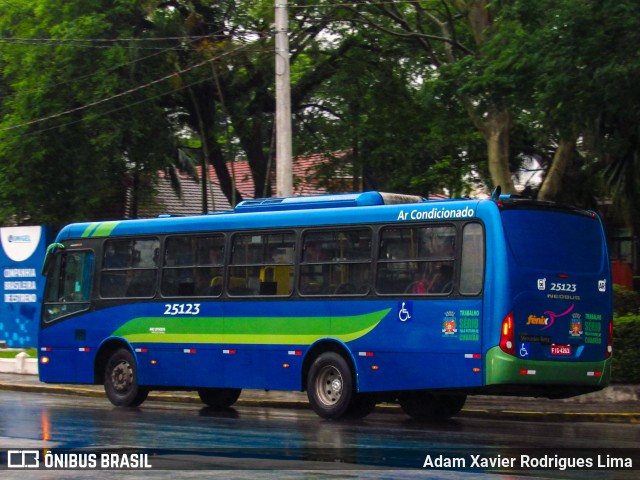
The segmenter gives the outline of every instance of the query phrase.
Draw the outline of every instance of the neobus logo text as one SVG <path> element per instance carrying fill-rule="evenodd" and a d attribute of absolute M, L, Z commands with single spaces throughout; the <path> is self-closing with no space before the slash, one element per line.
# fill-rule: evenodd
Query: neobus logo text
<path fill-rule="evenodd" d="M 444 207 L 428 209 L 424 211 L 415 209 L 410 211 L 402 210 L 398 213 L 397 221 L 412 220 L 423 220 L 446 219 L 456 219 L 473 217 L 475 213 L 474 209 L 468 207 L 468 206 L 463 209 L 448 209 Z"/>

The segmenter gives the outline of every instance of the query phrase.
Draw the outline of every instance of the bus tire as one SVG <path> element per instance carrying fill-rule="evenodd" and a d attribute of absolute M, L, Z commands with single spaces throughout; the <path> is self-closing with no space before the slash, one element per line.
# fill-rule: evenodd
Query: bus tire
<path fill-rule="evenodd" d="M 105 368 L 104 382 L 104 386 L 107 397 L 113 405 L 120 407 L 133 407 L 138 406 L 144 402 L 148 396 L 149 390 L 139 385 L 137 381 L 137 366 L 133 354 L 127 349 L 121 348 L 110 356 Z"/>
<path fill-rule="evenodd" d="M 198 390 L 198 394 L 202 402 L 206 404 L 209 407 L 215 409 L 224 409 L 230 407 L 236 402 L 240 395 L 242 390 L 241 389 L 227 388 L 203 388 Z"/>
<path fill-rule="evenodd" d="M 464 394 L 447 394 L 439 397 L 440 411 L 442 418 L 450 418 L 458 414 L 462 409 L 466 401 L 467 396 Z"/>
<path fill-rule="evenodd" d="M 325 419 L 338 419 L 347 414 L 354 398 L 354 391 L 353 374 L 346 360 L 339 354 L 332 352 L 324 352 L 314 361 L 309 371 L 307 382 L 307 395 L 312 409 L 321 417 Z"/>
<path fill-rule="evenodd" d="M 466 400 L 466 395 L 462 394 L 449 394 L 437 395 L 429 392 L 421 391 L 409 392 L 400 399 L 400 406 L 405 413 L 416 420 L 437 421 L 445 420 L 459 413 L 463 406 Z"/>
<path fill-rule="evenodd" d="M 355 394 L 345 416 L 354 419 L 362 419 L 372 413 L 376 406 L 377 400 L 374 395 L 366 393 Z"/>

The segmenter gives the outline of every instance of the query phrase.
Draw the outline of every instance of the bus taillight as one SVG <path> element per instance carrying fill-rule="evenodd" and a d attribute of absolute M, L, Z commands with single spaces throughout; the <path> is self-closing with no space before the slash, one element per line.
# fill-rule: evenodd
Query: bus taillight
<path fill-rule="evenodd" d="M 508 354 L 515 356 L 514 330 L 513 319 L 513 314 L 509 313 L 502 322 L 500 342 L 499 347 L 500 345 L 501 350 Z"/>
<path fill-rule="evenodd" d="M 612 355 L 613 349 L 613 322 L 614 321 L 610 320 L 609 325 L 607 343 L 607 349 L 605 355 L 605 359 L 609 359 Z"/>

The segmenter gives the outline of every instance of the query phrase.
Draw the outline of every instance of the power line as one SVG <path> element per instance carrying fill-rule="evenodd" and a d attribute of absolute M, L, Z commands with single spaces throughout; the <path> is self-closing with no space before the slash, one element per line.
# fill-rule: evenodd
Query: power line
<path fill-rule="evenodd" d="M 240 45 L 232 50 L 190 66 L 186 68 L 149 82 L 105 98 L 100 99 L 75 108 L 53 114 L 16 125 L 10 127 L 0 128 L 0 132 L 12 130 L 23 127 L 39 123 L 80 111 L 99 105 L 103 104 L 115 99 L 123 97 L 144 89 L 193 70 L 226 56 L 233 54 L 242 49 L 247 47 L 247 45 Z"/>
<path fill-rule="evenodd" d="M 67 85 L 102 74 L 105 72 L 110 72 L 150 59 L 167 52 L 175 50 L 174 46 L 160 51 L 143 57 L 135 59 L 129 62 L 125 62 L 109 68 L 103 71 L 97 71 L 93 73 L 77 77 L 64 81 L 58 82 L 48 86 L 47 85 L 47 90 L 61 85 Z M 21 94 L 41 91 L 45 90 L 44 86 L 39 88 L 27 89 L 20 89 Z M 0 96 L 0 99 L 5 99 L 13 97 L 15 95 L 8 95 L 4 96 Z"/>
<path fill-rule="evenodd" d="M 242 31 L 244 32 L 210 34 L 198 36 L 182 36 L 160 37 L 134 37 L 112 38 L 63 38 L 41 37 L 0 37 L 0 41 L 7 42 L 26 42 L 46 44 L 73 43 L 73 42 L 82 43 L 84 42 L 97 43 L 139 42 L 181 41 L 187 41 L 191 42 L 211 38 L 239 38 L 249 36 L 256 36 L 273 35 L 273 32 L 255 31 Z"/>
<path fill-rule="evenodd" d="M 130 103 L 124 105 L 101 113 L 91 114 L 87 117 L 69 122 L 38 130 L 20 134 L 23 137 L 35 135 L 60 128 L 109 115 L 116 112 L 132 108 L 136 106 L 176 92 L 190 87 L 196 85 L 209 81 L 211 78 L 205 78 L 193 82 L 189 84 L 178 87 L 165 92 Z"/>
<path fill-rule="evenodd" d="M 334 3 L 316 4 L 302 5 L 290 4 L 288 7 L 298 9 L 314 8 L 339 7 L 348 7 L 368 5 L 396 5 L 417 3 L 416 1 L 406 0 L 381 0 L 379 1 L 358 1 L 348 2 Z"/>
<path fill-rule="evenodd" d="M 252 40 L 258 34 L 249 33 L 244 34 L 224 35 L 211 35 L 196 37 L 170 37 L 154 39 L 134 39 L 130 38 L 116 39 L 62 39 L 40 38 L 14 38 L 6 37 L 0 38 L 0 43 L 15 45 L 22 45 L 38 47 L 67 47 L 82 48 L 109 49 L 115 46 L 122 49 L 143 50 L 159 50 L 163 51 L 184 49 L 189 44 L 193 44 L 198 41 L 210 39 L 233 39 L 237 41 L 244 42 Z M 161 46 L 144 46 L 144 42 L 151 41 L 174 41 L 179 40 L 188 43 L 178 43 L 171 47 Z M 125 42 L 138 44 L 132 45 L 124 45 Z M 269 36 L 274 35 L 269 32 Z"/>
<path fill-rule="evenodd" d="M 102 71 L 97 71 L 94 73 L 84 75 L 67 80 L 55 83 L 47 86 L 47 90 L 62 85 L 67 85 L 73 83 L 105 73 L 115 71 L 121 68 L 130 66 L 135 64 L 168 52 L 183 49 L 189 45 L 181 45 L 179 46 L 174 46 L 159 50 L 154 53 L 135 59 L 131 61 L 122 63 L 106 69 Z M 46 89 L 43 87 L 37 87 L 32 89 L 21 89 L 19 93 L 28 93 L 42 91 Z M 165 37 L 168 38 L 192 38 L 191 43 L 195 42 L 204 38 L 208 38 L 212 36 L 200 36 L 198 37 Z M 3 96 L 0 96 L 0 99 L 6 99 L 14 97 L 16 95 L 7 95 Z"/>

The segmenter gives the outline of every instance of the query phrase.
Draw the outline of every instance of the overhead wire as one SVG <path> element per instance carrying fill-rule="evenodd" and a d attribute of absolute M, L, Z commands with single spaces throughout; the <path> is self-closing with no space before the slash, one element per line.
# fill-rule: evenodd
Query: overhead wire
<path fill-rule="evenodd" d="M 64 127 L 84 122 L 88 120 L 92 120 L 115 113 L 120 111 L 129 109 L 136 106 L 174 93 L 211 80 L 211 78 L 204 78 L 176 88 L 172 88 L 171 90 L 136 101 L 113 109 L 95 114 L 91 114 L 81 119 L 59 124 L 49 127 L 20 134 L 21 136 L 26 137 L 42 133 Z"/>
<path fill-rule="evenodd" d="M 377 1 L 363 1 L 343 2 L 335 3 L 329 2 L 322 4 L 309 4 L 305 5 L 288 3 L 288 7 L 298 9 L 312 8 L 335 7 L 349 7 L 367 5 L 396 5 L 405 4 L 420 3 L 414 0 L 379 0 Z"/>
<path fill-rule="evenodd" d="M 0 132 L 9 131 L 43 122 L 68 115 L 80 111 L 106 103 L 113 100 L 118 99 L 173 78 L 179 77 L 180 75 L 196 69 L 219 59 L 236 53 L 242 49 L 246 48 L 250 45 L 243 44 L 236 47 L 215 57 L 210 58 L 192 65 L 188 67 L 169 74 L 141 85 L 95 101 L 85 104 L 81 106 L 45 116 L 15 125 L 8 127 L 0 128 Z"/>
<path fill-rule="evenodd" d="M 132 38 L 118 38 L 114 39 L 96 38 L 39 38 L 17 37 L 0 37 L 0 43 L 20 45 L 62 47 L 95 48 L 101 49 L 106 48 L 111 48 L 115 45 L 124 49 L 151 50 L 160 50 L 183 49 L 185 45 L 179 43 L 171 47 L 160 46 L 154 47 L 148 47 L 137 45 L 128 46 L 121 43 L 135 43 L 142 44 L 146 42 L 157 42 L 178 41 L 191 43 L 211 38 L 216 39 L 234 39 L 240 41 L 249 41 L 251 37 L 264 36 L 264 32 L 257 32 L 247 31 L 230 34 L 212 34 L 200 36 L 166 37 Z"/>
<path fill-rule="evenodd" d="M 89 74 L 54 83 L 47 86 L 48 90 L 60 85 L 66 85 L 99 75 L 105 72 L 110 72 L 139 63 L 171 51 L 182 50 L 185 48 L 192 48 L 188 45 L 210 38 L 230 38 L 237 39 L 240 37 L 231 36 L 231 37 L 220 35 L 204 35 L 202 36 L 166 37 L 159 37 L 156 39 L 144 39 L 147 40 L 174 40 L 181 39 L 188 40 L 187 45 L 183 44 L 169 47 L 139 58 L 134 59 L 128 62 L 124 62 L 109 68 Z M 38 87 L 30 89 L 22 89 L 21 93 L 27 93 L 43 91 L 45 87 Z M 14 95 L 0 95 L 0 100 L 10 98 Z M 137 40 L 128 38 L 124 39 L 113 40 L 114 42 L 124 40 Z M 82 49 L 84 45 L 72 45 Z M 0 42 L 7 39 L 0 38 Z M 104 40 L 102 39 L 92 39 L 95 40 Z M 109 48 L 112 48 L 112 44 Z"/>
<path fill-rule="evenodd" d="M 128 62 L 121 63 L 102 71 L 97 71 L 93 73 L 76 77 L 63 81 L 57 82 L 47 86 L 48 89 L 61 85 L 67 85 L 102 74 L 105 72 L 110 72 L 115 71 L 124 67 L 127 67 L 160 55 L 167 52 L 175 50 L 174 46 L 166 49 L 138 58 L 132 60 Z M 37 87 L 30 89 L 21 89 L 21 93 L 27 93 L 36 92 L 44 90 L 44 87 Z M 12 98 L 12 95 L 7 95 L 5 96 L 0 96 L 0 99 Z"/>

